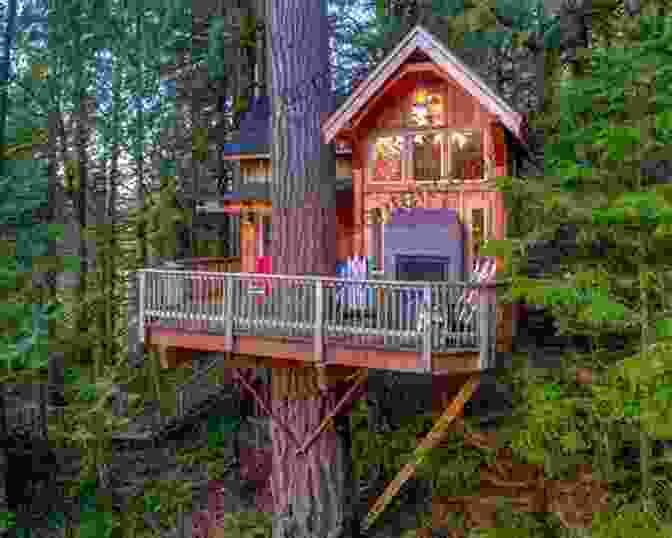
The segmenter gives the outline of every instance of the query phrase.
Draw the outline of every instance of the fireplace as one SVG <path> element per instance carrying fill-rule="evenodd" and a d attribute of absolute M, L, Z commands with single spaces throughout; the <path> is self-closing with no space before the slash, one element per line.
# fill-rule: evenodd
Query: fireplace
<path fill-rule="evenodd" d="M 409 255 L 399 254 L 395 256 L 396 260 L 396 279 L 403 281 L 450 281 L 450 257 L 419 255 Z"/>
<path fill-rule="evenodd" d="M 386 278 L 390 280 L 415 281 L 459 281 L 463 279 L 463 231 L 456 211 L 451 209 L 430 209 L 415 208 L 392 211 L 390 222 L 384 225 L 382 242 L 383 258 L 383 266 Z"/>

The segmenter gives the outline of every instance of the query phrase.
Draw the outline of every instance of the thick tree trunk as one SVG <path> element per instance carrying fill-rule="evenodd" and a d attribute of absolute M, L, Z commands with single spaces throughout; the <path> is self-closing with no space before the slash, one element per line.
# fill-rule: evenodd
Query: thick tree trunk
<path fill-rule="evenodd" d="M 272 380 L 272 411 L 277 418 L 289 427 L 293 434 L 294 440 L 277 424 L 272 423 L 271 434 L 273 449 L 273 467 L 271 477 L 271 486 L 275 507 L 273 538 L 302 538 L 315 537 L 336 538 L 357 536 L 357 523 L 355 510 L 356 494 L 352 472 L 350 446 L 349 419 L 347 415 L 338 417 L 317 439 L 303 456 L 295 457 L 294 452 L 298 447 L 296 443 L 302 444 L 334 407 L 343 392 L 330 391 L 326 394 L 319 392 L 316 370 L 309 367 L 293 369 L 274 370 Z"/>
<path fill-rule="evenodd" d="M 273 109 L 271 138 L 272 178 L 272 195 L 273 273 L 296 275 L 333 275 L 335 268 L 335 160 L 333 147 L 324 146 L 320 128 L 327 113 L 332 111 L 331 79 L 328 75 L 329 59 L 325 0 L 267 0 L 267 37 L 270 71 L 271 104 Z M 350 471 L 350 455 L 347 416 L 340 431 L 326 430 L 302 457 L 293 456 L 297 446 L 277 424 L 272 426 L 273 466 L 271 484 L 275 506 L 274 538 L 339 538 L 353 535 L 355 523 L 353 482 Z M 332 391 L 320 392 L 317 388 L 317 372 L 311 368 L 274 369 L 272 383 L 272 409 L 277 418 L 289 426 L 298 442 L 302 443 L 334 406 L 339 396 Z"/>

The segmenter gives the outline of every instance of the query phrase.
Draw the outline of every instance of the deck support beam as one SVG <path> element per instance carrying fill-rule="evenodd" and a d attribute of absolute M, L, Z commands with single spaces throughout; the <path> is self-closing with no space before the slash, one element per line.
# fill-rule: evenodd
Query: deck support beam
<path fill-rule="evenodd" d="M 368 379 L 368 371 L 362 368 L 356 375 L 358 378 L 354 383 L 342 397 L 331 412 L 324 418 L 318 427 L 307 439 L 300 448 L 296 449 L 295 456 L 304 454 L 313 443 L 332 421 L 335 416 L 341 412 L 343 408 L 362 395 L 358 394 L 360 386 Z"/>
<path fill-rule="evenodd" d="M 411 460 L 404 466 L 393 480 L 386 488 L 382 495 L 378 498 L 364 520 L 362 527 L 365 531 L 369 529 L 399 491 L 403 484 L 412 477 L 416 470 L 426 459 L 429 451 L 439 445 L 449 431 L 451 424 L 463 410 L 466 403 L 472 396 L 480 384 L 480 374 L 476 374 L 467 380 L 458 394 L 435 424 L 432 429 L 416 448 Z"/>
<path fill-rule="evenodd" d="M 235 378 L 247 391 L 251 393 L 254 398 L 263 410 L 263 411 L 267 413 L 270 419 L 274 421 L 282 429 L 283 429 L 288 436 L 297 447 L 299 447 L 299 443 L 294 434 L 289 427 L 275 416 L 258 393 L 244 378 L 239 372 L 237 368 L 233 368 L 233 374 Z"/>

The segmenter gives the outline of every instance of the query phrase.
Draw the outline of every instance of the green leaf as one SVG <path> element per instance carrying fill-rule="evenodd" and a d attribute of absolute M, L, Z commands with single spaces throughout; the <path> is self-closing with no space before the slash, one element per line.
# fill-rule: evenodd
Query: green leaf
<path fill-rule="evenodd" d="M 562 392 L 560 386 L 556 383 L 549 383 L 544 386 L 544 399 L 547 401 L 555 401 L 560 399 Z"/>
<path fill-rule="evenodd" d="M 639 417 L 641 410 L 641 404 L 639 400 L 625 400 L 623 409 L 625 417 Z"/>
<path fill-rule="evenodd" d="M 656 387 L 655 395 L 655 399 L 658 400 L 668 401 L 672 400 L 672 384 L 661 384 Z"/>
<path fill-rule="evenodd" d="M 0 528 L 9 529 L 15 527 L 16 523 L 16 515 L 14 512 L 2 511 L 0 514 Z"/>
<path fill-rule="evenodd" d="M 80 376 L 80 369 L 76 367 L 69 367 L 65 369 L 64 376 L 64 380 L 65 384 L 74 384 L 79 380 Z"/>
<path fill-rule="evenodd" d="M 159 512 L 161 508 L 160 498 L 156 495 L 145 495 L 143 499 L 145 507 L 145 512 L 155 513 Z"/>
<path fill-rule="evenodd" d="M 78 395 L 78 399 L 81 401 L 91 402 L 96 400 L 97 394 L 97 389 L 95 384 L 90 384 L 80 384 L 80 389 Z"/>

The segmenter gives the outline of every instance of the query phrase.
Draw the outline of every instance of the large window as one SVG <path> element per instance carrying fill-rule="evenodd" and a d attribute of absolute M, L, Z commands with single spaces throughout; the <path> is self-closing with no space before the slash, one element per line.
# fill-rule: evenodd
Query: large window
<path fill-rule="evenodd" d="M 478 180 L 484 179 L 484 161 L 481 134 L 479 130 L 454 129 L 409 131 L 401 135 L 382 135 L 376 138 L 373 143 L 371 177 L 373 181 L 384 182 L 398 181 L 402 180 L 424 182 Z"/>

